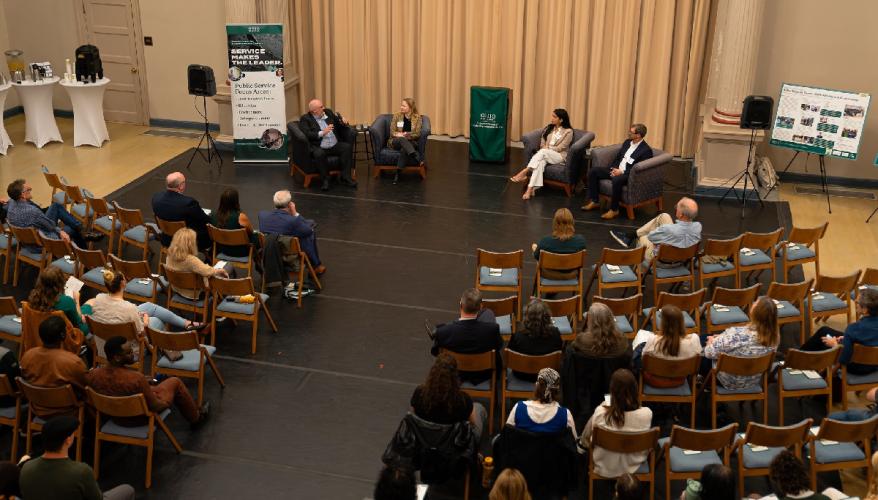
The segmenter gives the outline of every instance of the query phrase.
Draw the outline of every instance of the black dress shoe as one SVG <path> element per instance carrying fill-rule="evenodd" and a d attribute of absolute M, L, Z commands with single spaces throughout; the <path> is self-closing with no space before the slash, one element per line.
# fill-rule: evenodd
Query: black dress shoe
<path fill-rule="evenodd" d="M 82 234 L 83 239 L 88 242 L 94 242 L 102 240 L 105 236 L 104 234 L 96 232 L 86 232 Z"/>
<path fill-rule="evenodd" d="M 204 425 L 209 418 L 210 412 L 210 402 L 204 402 L 199 410 L 199 420 L 190 424 L 190 428 L 194 430 L 199 428 Z"/>
<path fill-rule="evenodd" d="M 321 190 L 324 191 L 328 191 L 330 187 L 330 179 L 327 177 L 322 180 Z"/>
<path fill-rule="evenodd" d="M 357 187 L 357 182 L 355 181 L 351 178 L 346 177 L 342 177 L 340 182 L 344 185 L 355 188 Z"/>
<path fill-rule="evenodd" d="M 399 179 L 399 177 L 400 169 L 397 169 L 394 174 L 394 176 L 392 182 L 395 186 L 398 183 Z"/>

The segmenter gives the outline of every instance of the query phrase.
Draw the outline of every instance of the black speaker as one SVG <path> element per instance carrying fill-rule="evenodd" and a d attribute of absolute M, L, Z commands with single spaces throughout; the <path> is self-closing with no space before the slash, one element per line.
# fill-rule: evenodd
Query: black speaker
<path fill-rule="evenodd" d="M 96 46 L 90 45 L 84 45 L 77 48 L 75 52 L 75 77 L 77 81 L 82 81 L 86 82 L 93 81 L 103 78 L 102 62 L 100 56 L 99 50 Z"/>
<path fill-rule="evenodd" d="M 212 67 L 194 64 L 188 65 L 188 90 L 190 95 L 201 96 L 214 96 L 216 93 L 216 83 Z"/>
<path fill-rule="evenodd" d="M 773 98 L 769 96 L 750 95 L 744 99 L 740 125 L 741 129 L 754 129 L 761 130 L 770 129 L 772 124 L 772 120 Z"/>

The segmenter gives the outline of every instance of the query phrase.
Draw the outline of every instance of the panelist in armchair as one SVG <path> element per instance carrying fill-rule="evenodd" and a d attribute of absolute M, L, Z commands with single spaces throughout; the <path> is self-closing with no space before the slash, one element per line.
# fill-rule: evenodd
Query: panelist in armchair
<path fill-rule="evenodd" d="M 311 153 L 315 160 L 322 179 L 321 189 L 325 191 L 329 189 L 329 165 L 327 159 L 328 155 L 338 157 L 342 167 L 341 174 L 341 183 L 355 188 L 357 184 L 351 176 L 353 164 L 352 145 L 338 138 L 335 129 L 346 129 L 348 125 L 339 114 L 324 106 L 321 100 L 314 99 L 309 102 L 309 112 L 302 115 L 299 121 L 300 128 L 310 143 Z"/>
<path fill-rule="evenodd" d="M 387 142 L 387 147 L 401 152 L 397 160 L 397 169 L 394 175 L 393 183 L 397 184 L 399 180 L 399 175 L 409 160 L 416 164 L 420 161 L 416 145 L 421 133 L 422 125 L 422 119 L 413 98 L 403 98 L 399 112 L 393 114 L 390 124 L 390 137 Z"/>
<path fill-rule="evenodd" d="M 513 183 L 523 182 L 527 177 L 528 172 L 532 171 L 527 189 L 522 198 L 526 200 L 530 199 L 538 188 L 543 187 L 543 174 L 547 164 L 556 164 L 565 162 L 569 148 L 573 140 L 573 130 L 571 126 L 569 116 L 566 110 L 559 108 L 552 112 L 551 121 L 545 128 L 540 140 L 540 148 L 531 158 L 527 166 L 510 179 Z"/>
<path fill-rule="evenodd" d="M 644 138 L 647 133 L 647 129 L 645 125 L 638 123 L 630 126 L 628 139 L 623 142 L 613 161 L 608 167 L 590 169 L 588 175 L 588 201 L 581 209 L 587 211 L 599 208 L 599 184 L 602 179 L 610 179 L 612 183 L 612 193 L 610 209 L 602 215 L 602 219 L 614 219 L 618 214 L 624 186 L 628 183 L 629 174 L 634 165 L 642 161 L 652 158 L 653 150 L 646 142 Z"/>

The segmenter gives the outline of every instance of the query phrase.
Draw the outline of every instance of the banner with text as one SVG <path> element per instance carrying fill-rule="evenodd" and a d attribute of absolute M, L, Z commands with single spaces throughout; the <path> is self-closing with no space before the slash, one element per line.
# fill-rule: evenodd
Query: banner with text
<path fill-rule="evenodd" d="M 283 27 L 279 24 L 228 24 L 227 29 L 229 56 L 229 79 L 231 87 L 231 99 L 234 141 L 235 162 L 286 162 L 288 158 L 287 145 L 283 65 Z"/>

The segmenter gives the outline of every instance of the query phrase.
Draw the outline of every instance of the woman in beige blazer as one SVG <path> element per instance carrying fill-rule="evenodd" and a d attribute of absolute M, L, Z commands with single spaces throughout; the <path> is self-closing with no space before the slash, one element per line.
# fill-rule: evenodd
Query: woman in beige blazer
<path fill-rule="evenodd" d="M 529 161 L 528 165 L 509 180 L 516 183 L 526 181 L 528 172 L 532 171 L 527 189 L 522 198 L 526 200 L 530 199 L 538 188 L 543 187 L 543 175 L 546 165 L 564 163 L 573 138 L 573 130 L 570 124 L 569 116 L 566 110 L 560 108 L 553 111 L 550 124 L 547 125 L 542 135 L 540 148 Z"/>

